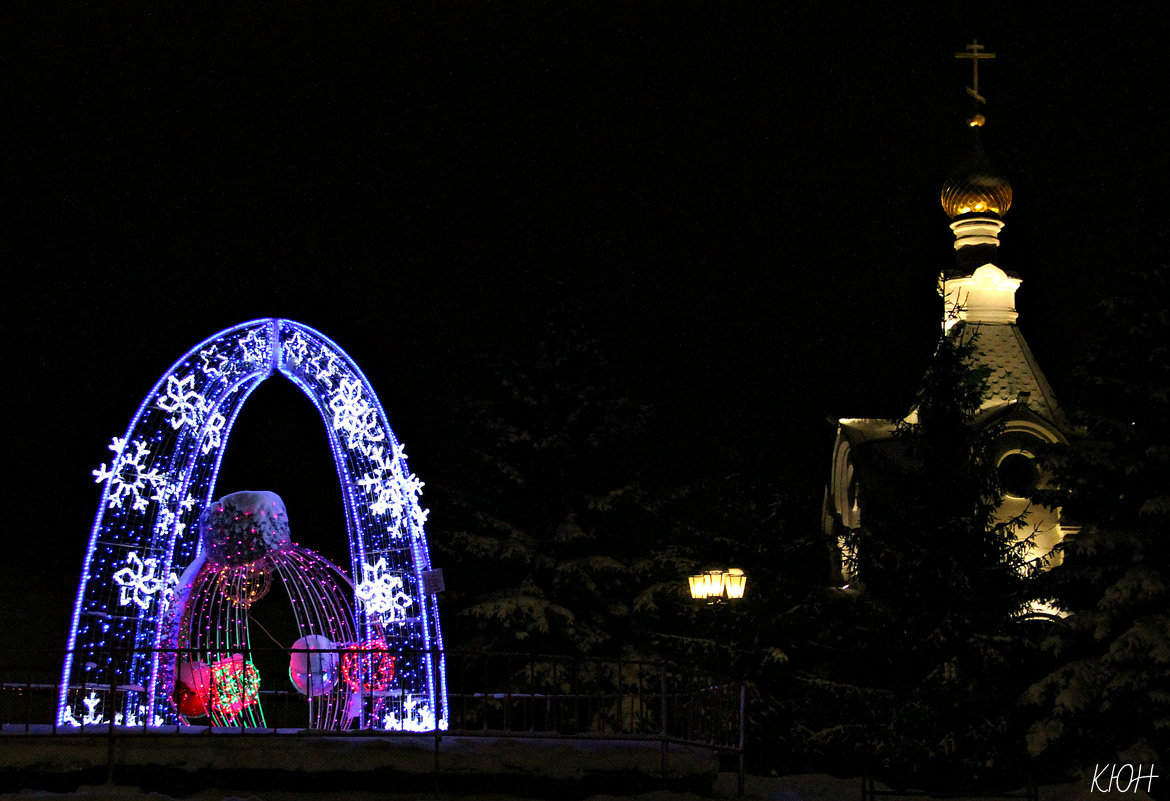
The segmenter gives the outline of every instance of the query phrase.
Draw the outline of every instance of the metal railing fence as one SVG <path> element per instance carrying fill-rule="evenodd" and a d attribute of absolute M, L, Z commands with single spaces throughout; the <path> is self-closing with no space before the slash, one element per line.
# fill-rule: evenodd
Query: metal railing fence
<path fill-rule="evenodd" d="M 429 656 L 445 659 L 447 681 L 445 734 L 471 736 L 521 736 L 646 739 L 702 746 L 723 752 L 742 753 L 744 745 L 744 688 L 674 664 L 593 657 L 447 651 Z M 23 652 L 7 651 L 0 655 L 0 722 L 4 735 L 74 734 L 93 731 L 125 733 L 190 729 L 207 722 L 205 718 L 168 726 L 150 725 L 150 715 L 83 715 L 87 699 L 91 709 L 114 710 L 127 708 L 128 694 L 144 695 L 144 689 L 92 682 L 70 685 L 68 696 L 78 726 L 57 724 L 59 683 L 49 668 L 32 669 L 29 663 L 46 662 L 44 651 L 32 660 Z M 244 725 L 215 726 L 215 731 L 247 733 L 313 731 L 305 705 L 312 701 L 294 688 L 287 674 L 289 650 L 255 649 L 244 656 L 260 668 L 259 703 L 264 709 L 264 726 Z M 98 665 L 155 652 L 91 652 L 76 655 Z M 436 732 L 400 729 L 367 732 L 382 735 Z M 418 661 L 424 654 L 395 654 L 401 659 Z M 351 728 L 343 733 L 359 735 L 364 732 Z M 380 692 L 393 698 L 392 686 Z M 339 659 L 349 651 L 337 649 Z"/>

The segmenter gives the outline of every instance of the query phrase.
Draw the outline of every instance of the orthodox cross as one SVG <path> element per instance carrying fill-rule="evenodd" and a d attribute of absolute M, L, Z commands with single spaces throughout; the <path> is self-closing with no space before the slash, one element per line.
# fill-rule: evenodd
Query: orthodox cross
<path fill-rule="evenodd" d="M 973 40 L 972 43 L 965 46 L 966 53 L 956 53 L 955 57 L 959 59 L 970 59 L 972 63 L 973 73 L 973 86 L 967 88 L 967 93 L 971 95 L 978 103 L 986 103 L 986 99 L 979 94 L 978 65 L 980 59 L 995 59 L 995 53 L 983 52 L 985 46 L 978 44 L 977 40 Z"/>

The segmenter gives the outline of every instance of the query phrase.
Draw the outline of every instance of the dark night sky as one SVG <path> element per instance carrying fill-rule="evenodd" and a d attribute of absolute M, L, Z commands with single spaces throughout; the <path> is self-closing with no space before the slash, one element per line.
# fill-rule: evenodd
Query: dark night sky
<path fill-rule="evenodd" d="M 914 12 L 875 3 L 867 11 L 721 3 L 450 3 L 333 5 L 319 11 L 293 3 L 226 16 L 116 3 L 30 11 L 9 20 L 17 44 L 6 56 L 12 198 L 3 312 L 8 333 L 10 419 L 17 423 L 8 484 L 20 547 L 4 571 L 41 576 L 44 549 L 74 583 L 100 491 L 89 476 L 153 383 L 186 349 L 231 324 L 263 316 L 285 316 L 317 327 L 352 354 L 375 386 L 417 473 L 426 481 L 456 482 L 463 444 L 443 435 L 453 401 L 472 390 L 462 378 L 476 361 L 538 334 L 549 309 L 575 306 L 608 350 L 619 376 L 696 441 L 725 440 L 818 481 L 827 470 L 828 417 L 904 412 L 937 330 L 936 275 L 952 259 L 952 239 L 936 198 L 943 179 L 966 153 L 969 67 L 952 56 L 974 37 L 999 55 L 981 67 L 989 156 L 1012 180 L 1016 197 L 1002 237 L 1002 265 L 1022 275 L 1021 325 L 1059 395 L 1092 327 L 1092 304 L 1127 265 L 1162 257 L 1153 244 L 1166 219 L 1152 206 L 1166 177 L 1166 60 L 1151 7 L 1097 6 L 1096 14 L 1048 4 L 936 3 Z M 318 419 L 290 385 L 270 381 L 241 415 L 225 464 L 231 479 L 259 488 L 288 463 L 331 500 L 329 455 Z M 295 484 L 290 509 L 330 503 Z"/>

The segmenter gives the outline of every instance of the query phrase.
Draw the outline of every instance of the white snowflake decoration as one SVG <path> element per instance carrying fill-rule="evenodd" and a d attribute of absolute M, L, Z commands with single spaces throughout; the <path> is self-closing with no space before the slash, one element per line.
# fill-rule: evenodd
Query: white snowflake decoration
<path fill-rule="evenodd" d="M 285 357 L 285 361 L 289 362 L 295 365 L 300 365 L 304 360 L 308 351 L 308 343 L 304 338 L 299 330 L 294 330 L 294 334 L 283 342 Z"/>
<path fill-rule="evenodd" d="M 201 448 L 202 454 L 207 454 L 214 448 L 220 447 L 222 443 L 222 435 L 224 427 L 226 423 L 226 418 L 220 413 L 216 412 L 209 419 L 205 431 L 204 439 Z"/>
<path fill-rule="evenodd" d="M 269 346 L 266 329 L 251 329 L 245 336 L 239 338 L 238 343 L 243 355 L 243 360 L 247 362 L 264 363 L 268 361 Z"/>
<path fill-rule="evenodd" d="M 168 525 L 178 513 L 180 509 L 187 512 L 191 511 L 196 503 L 196 499 L 188 492 L 182 501 L 178 501 L 179 488 L 181 484 L 185 483 L 186 476 L 181 476 L 179 480 L 173 483 L 169 482 L 164 482 L 156 488 L 155 493 L 150 499 L 156 502 L 160 507 L 159 516 L 171 515 L 166 524 Z M 165 527 L 159 531 L 166 531 Z"/>
<path fill-rule="evenodd" d="M 123 499 L 131 498 L 131 508 L 138 511 L 146 510 L 148 503 L 147 497 L 143 493 L 148 484 L 155 490 L 156 494 L 167 485 L 166 478 L 160 474 L 157 468 L 147 468 L 143 461 L 151 452 L 141 440 L 133 441 L 134 453 L 129 455 L 126 451 L 127 439 L 114 437 L 108 448 L 116 454 L 108 469 L 103 462 L 98 469 L 92 471 L 96 484 L 109 479 L 108 507 L 122 508 Z"/>
<path fill-rule="evenodd" d="M 124 567 L 113 574 L 112 578 L 119 587 L 119 605 L 126 606 L 133 603 L 143 610 L 148 608 L 152 600 L 152 596 L 165 586 L 167 580 L 155 574 L 158 570 L 158 560 L 154 558 L 141 559 L 135 551 L 130 551 Z"/>
<path fill-rule="evenodd" d="M 383 730 L 403 731 L 434 731 L 436 727 L 434 711 L 423 701 L 413 696 L 408 696 L 403 703 L 402 714 L 400 718 L 392 709 L 385 714 L 382 723 Z M 446 729 L 445 721 L 440 723 L 439 728 Z"/>
<path fill-rule="evenodd" d="M 176 512 L 166 507 L 161 507 L 156 516 L 154 526 L 155 533 L 161 538 L 169 540 L 173 532 L 176 538 L 181 538 L 183 532 L 186 528 L 186 523 L 182 522 Z"/>
<path fill-rule="evenodd" d="M 180 575 L 173 570 L 168 577 L 161 595 L 160 606 L 160 612 L 164 612 L 169 609 L 174 599 L 180 583 Z"/>
<path fill-rule="evenodd" d="M 369 443 L 382 441 L 385 436 L 379 425 L 376 407 L 363 397 L 361 381 L 355 379 L 343 377 L 339 386 L 330 399 L 329 406 L 333 413 L 333 428 L 340 435 L 345 434 L 347 448 L 360 450 L 368 454 L 370 447 Z"/>
<path fill-rule="evenodd" d="M 396 518 L 409 517 L 417 536 L 421 533 L 429 512 L 420 506 L 419 500 L 424 483 L 413 474 L 408 473 L 403 469 L 404 451 L 400 444 L 394 443 L 391 455 L 387 458 L 380 446 L 372 448 L 370 455 L 375 464 L 375 469 L 366 473 L 357 483 L 371 495 L 370 511 L 377 516 L 392 510 Z M 402 532 L 396 531 L 393 536 L 400 537 Z"/>
<path fill-rule="evenodd" d="M 201 350 L 199 354 L 201 362 L 200 369 L 207 375 L 213 377 L 222 377 L 229 363 L 229 359 L 225 354 L 219 353 L 217 345 L 212 345 L 210 348 Z"/>
<path fill-rule="evenodd" d="M 331 353 L 327 353 L 320 352 L 310 360 L 309 365 L 314 371 L 314 376 L 316 380 L 321 381 L 331 388 L 334 380 L 338 373 L 337 369 L 335 356 Z"/>
<path fill-rule="evenodd" d="M 115 725 L 135 728 L 143 726 L 147 711 L 145 705 L 138 705 L 137 711 L 130 711 L 125 715 L 120 712 L 115 713 L 114 718 Z"/>
<path fill-rule="evenodd" d="M 177 430 L 186 424 L 198 425 L 209 410 L 211 405 L 204 396 L 194 389 L 194 374 L 189 374 L 181 379 L 176 379 L 174 375 L 168 376 L 165 394 L 158 397 L 158 408 L 172 415 L 170 422 L 173 429 Z"/>
<path fill-rule="evenodd" d="M 65 709 L 63 720 L 66 725 L 77 727 L 84 725 L 93 725 L 106 722 L 103 715 L 96 710 L 101 700 L 92 689 L 82 703 L 86 710 L 78 721 L 79 709 Z"/>
<path fill-rule="evenodd" d="M 373 565 L 362 563 L 363 581 L 355 587 L 355 593 L 369 612 L 378 615 L 388 615 L 388 621 L 405 621 L 407 617 L 406 609 L 414 602 L 404 591 L 404 583 L 402 577 L 388 573 L 385 557 L 381 557 Z"/>

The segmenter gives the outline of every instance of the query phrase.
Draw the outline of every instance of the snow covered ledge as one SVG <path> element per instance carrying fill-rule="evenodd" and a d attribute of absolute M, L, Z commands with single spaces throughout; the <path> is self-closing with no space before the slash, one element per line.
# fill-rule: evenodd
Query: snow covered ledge
<path fill-rule="evenodd" d="M 1018 316 L 1015 304 L 1015 294 L 1022 281 L 1018 278 L 1012 277 L 994 264 L 988 263 L 977 268 L 972 275 L 943 278 L 941 292 L 944 298 L 944 330 L 960 321 L 995 323 L 1015 323 Z"/>
<path fill-rule="evenodd" d="M 362 736 L 258 733 L 245 735 L 218 730 L 173 734 L 137 733 L 114 734 L 113 742 L 103 731 L 84 735 L 5 737 L 0 752 L 0 793 L 23 789 L 103 784 L 112 755 L 114 784 L 180 797 L 214 787 L 261 791 L 295 791 L 323 799 L 339 791 L 461 795 L 495 793 L 541 798 L 578 799 L 601 793 L 621 796 L 668 789 L 711 796 L 718 774 L 718 758 L 710 749 L 646 740 L 620 740 L 535 737 L 397 736 Z"/>

